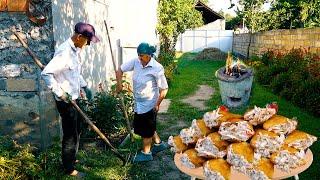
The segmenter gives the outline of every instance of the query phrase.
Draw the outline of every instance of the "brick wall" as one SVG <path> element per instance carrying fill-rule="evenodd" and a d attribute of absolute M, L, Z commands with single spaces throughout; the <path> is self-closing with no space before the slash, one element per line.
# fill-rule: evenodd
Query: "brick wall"
<path fill-rule="evenodd" d="M 287 51 L 293 48 L 310 48 L 310 52 L 320 53 L 320 28 L 310 28 L 306 29 L 281 30 L 275 30 L 264 32 L 255 33 L 252 35 L 252 39 L 250 47 L 249 56 L 255 55 L 259 55 L 263 54 L 266 50 L 274 50 Z M 250 37 L 249 34 L 234 34 L 233 45 L 233 52 L 241 54 L 242 56 L 246 56 Z"/>
<path fill-rule="evenodd" d="M 25 14 L 21 13 L 14 13 L 0 12 L 0 135 L 8 135 L 21 143 L 30 143 L 40 148 L 44 148 L 51 144 L 52 137 L 59 136 L 59 126 L 58 115 L 56 111 L 55 104 L 52 94 L 46 87 L 40 76 L 40 69 L 34 63 L 32 59 L 17 39 L 12 32 L 17 31 L 23 39 L 27 42 L 30 47 L 42 61 L 44 65 L 50 60 L 54 52 L 52 28 L 52 21 L 50 17 L 44 26 L 38 26 L 29 21 Z"/>

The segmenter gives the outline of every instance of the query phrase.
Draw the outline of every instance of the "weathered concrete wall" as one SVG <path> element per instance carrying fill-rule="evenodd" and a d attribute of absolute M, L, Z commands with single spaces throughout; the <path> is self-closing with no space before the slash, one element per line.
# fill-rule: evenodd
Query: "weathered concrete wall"
<path fill-rule="evenodd" d="M 51 144 L 51 139 L 55 136 L 59 136 L 59 126 L 58 115 L 56 111 L 54 99 L 50 91 L 46 87 L 40 77 L 40 69 L 34 63 L 32 59 L 17 39 L 12 32 L 14 31 L 18 32 L 40 59 L 44 65 L 52 58 L 54 52 L 53 45 L 52 22 L 51 18 L 42 26 L 38 26 L 34 24 L 22 13 L 12 13 L 0 12 L 0 135 L 8 135 L 22 143 L 30 143 L 42 148 L 46 147 Z"/>
<path fill-rule="evenodd" d="M 104 21 L 108 24 L 113 53 L 115 57 L 116 64 L 120 64 L 133 58 L 137 57 L 136 48 L 140 42 L 157 43 L 156 33 L 157 15 L 157 8 L 158 0 L 138 0 L 134 1 L 130 0 L 101 0 L 97 1 L 91 0 L 54 0 L 52 5 L 53 15 L 53 30 L 55 42 L 55 47 L 57 47 L 72 35 L 74 31 L 74 26 L 77 22 L 82 21 L 92 24 L 95 28 L 97 34 L 101 41 L 97 44 L 93 44 L 83 50 L 84 51 L 81 55 L 83 64 L 82 73 L 89 87 L 95 92 L 98 88 L 98 83 L 105 83 L 107 87 L 111 87 L 111 78 L 115 77 L 107 34 Z"/>
<path fill-rule="evenodd" d="M 269 50 L 274 50 L 287 51 L 293 48 L 310 48 L 310 52 L 320 53 L 320 28 L 309 28 L 307 29 L 280 30 L 275 30 L 264 32 L 255 33 L 252 35 L 252 39 L 249 52 L 249 56 L 256 55 L 260 55 Z M 233 45 L 233 51 L 242 55 L 246 56 L 250 38 L 249 34 L 234 34 Z"/>
<path fill-rule="evenodd" d="M 217 19 L 217 20 L 211 23 L 204 25 L 200 27 L 196 28 L 196 30 L 225 30 L 225 19 Z"/>

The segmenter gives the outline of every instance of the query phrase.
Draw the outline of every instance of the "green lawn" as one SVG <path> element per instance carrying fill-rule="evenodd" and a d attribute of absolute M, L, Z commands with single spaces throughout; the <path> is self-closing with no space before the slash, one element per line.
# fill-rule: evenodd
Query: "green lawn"
<path fill-rule="evenodd" d="M 221 104 L 218 83 L 214 75 L 215 71 L 224 65 L 224 62 L 214 61 L 194 61 L 190 59 L 196 54 L 187 53 L 178 59 L 179 63 L 178 69 L 178 73 L 174 78 L 171 84 L 167 98 L 171 99 L 172 101 L 169 111 L 165 116 L 168 117 L 164 123 L 160 123 L 158 127 L 158 131 L 163 140 L 167 140 L 168 136 L 178 134 L 180 129 L 169 129 L 179 121 L 184 121 L 189 126 L 193 118 L 201 118 L 206 111 L 212 110 Z M 150 166 L 150 163 L 133 165 L 129 164 L 123 167 L 120 165 L 121 161 L 114 157 L 110 151 L 104 151 L 93 149 L 79 152 L 79 157 L 83 162 L 77 167 L 88 174 L 88 179 L 160 179 L 165 172 L 170 172 L 177 171 L 166 165 L 173 159 L 165 160 L 158 157 L 156 162 Z M 276 101 L 279 105 L 279 114 L 288 117 L 297 117 L 299 124 L 299 129 L 305 131 L 318 137 L 320 136 L 320 125 L 318 125 L 320 119 L 310 115 L 305 111 L 297 107 L 273 94 L 267 89 L 254 82 L 250 104 L 246 107 L 232 112 L 244 113 L 246 109 L 255 105 L 263 107 L 270 102 Z M 193 93 L 197 89 L 197 85 L 202 85 L 203 83 L 212 87 L 216 90 L 213 96 L 206 102 L 209 108 L 204 111 L 200 111 L 185 104 L 179 101 L 183 98 Z M 300 175 L 300 179 L 309 179 L 307 180 L 317 179 L 320 174 L 320 160 L 319 156 L 320 148 L 320 144 L 318 140 L 311 148 L 314 155 L 314 159 L 313 163 L 309 169 Z M 53 179 L 57 178 L 61 179 L 62 173 L 58 172 L 59 160 L 58 162 L 59 153 L 48 159 L 54 159 L 49 170 L 48 175 Z M 129 144 L 124 147 L 127 151 L 123 151 L 123 155 L 129 155 L 128 150 L 133 153 L 138 149 L 140 140 L 133 144 Z M 168 151 L 165 154 L 172 158 L 172 153 Z M 63 175 L 62 179 L 71 179 Z M 187 177 L 182 177 L 179 179 L 184 179 Z M 58 153 L 58 150 L 53 151 Z"/>
<path fill-rule="evenodd" d="M 178 100 L 185 96 L 192 93 L 197 87 L 197 85 L 206 84 L 211 86 L 217 90 L 210 100 L 207 103 L 208 107 L 212 107 L 214 109 L 221 104 L 218 83 L 213 73 L 219 68 L 223 66 L 225 62 L 205 61 L 191 61 L 193 54 L 184 54 L 179 61 L 180 61 L 179 69 L 178 71 L 180 74 L 176 76 L 169 91 L 168 98 L 172 99 L 173 101 L 170 111 L 175 117 L 178 117 L 190 122 L 194 118 L 202 117 L 204 112 L 198 111 L 192 108 L 186 107 Z M 252 95 L 248 106 L 241 109 L 230 111 L 242 114 L 249 108 L 255 106 L 263 107 L 270 102 L 277 102 L 279 106 L 279 110 L 278 114 L 291 118 L 296 116 L 298 120 L 298 129 L 309 133 L 318 137 L 320 136 L 320 119 L 311 115 L 306 111 L 275 95 L 269 90 L 255 82 L 254 82 L 252 90 Z M 312 145 L 311 149 L 314 155 L 314 160 L 310 168 L 299 175 L 300 179 L 319 179 L 320 171 L 319 172 L 320 166 L 320 142 L 318 141 Z"/>

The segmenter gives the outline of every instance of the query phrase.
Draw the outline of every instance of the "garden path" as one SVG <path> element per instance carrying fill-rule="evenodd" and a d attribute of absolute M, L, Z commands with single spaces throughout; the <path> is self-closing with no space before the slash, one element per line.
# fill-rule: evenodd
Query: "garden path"
<path fill-rule="evenodd" d="M 154 161 L 147 162 L 147 166 L 151 167 L 151 169 L 156 172 L 162 172 L 160 176 L 156 179 L 168 179 L 172 180 L 189 179 L 190 177 L 180 171 L 175 165 L 173 159 L 173 154 L 168 150 L 160 153 L 154 156 Z M 181 101 L 185 103 L 200 110 L 206 109 L 205 101 L 211 98 L 215 90 L 211 87 L 207 85 L 200 85 L 198 89 L 195 93 L 191 95 Z M 189 127 L 187 123 L 181 120 L 178 120 L 171 126 L 166 129 L 166 131 L 160 132 L 162 137 L 167 137 L 173 134 L 173 132 L 177 132 L 183 128 Z M 161 109 L 161 113 L 158 114 L 157 122 L 161 124 L 165 124 L 169 119 L 170 115 L 163 110 L 168 108 L 171 102 L 166 100 Z M 166 141 L 168 139 L 162 139 Z"/>
<path fill-rule="evenodd" d="M 198 90 L 193 94 L 182 100 L 182 102 L 183 102 L 199 109 L 200 110 L 205 110 L 206 108 L 205 101 L 209 99 L 214 94 L 215 90 L 211 87 L 207 85 L 200 85 Z"/>

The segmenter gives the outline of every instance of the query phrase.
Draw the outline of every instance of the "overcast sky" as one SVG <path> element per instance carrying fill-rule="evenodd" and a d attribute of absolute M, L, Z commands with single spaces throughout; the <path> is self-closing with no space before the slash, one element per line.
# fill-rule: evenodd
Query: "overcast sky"
<path fill-rule="evenodd" d="M 228 13 L 232 15 L 236 16 L 235 9 L 236 11 L 236 7 L 231 8 L 233 9 L 228 9 L 230 6 L 230 0 L 209 0 L 209 4 L 208 2 L 209 7 L 216 11 L 217 12 L 221 10 L 221 9 L 226 13 Z M 265 10 L 268 10 L 270 7 L 270 3 L 268 3 L 263 6 L 264 11 Z M 238 0 L 232 0 L 232 2 L 233 2 L 237 5 Z"/>
<path fill-rule="evenodd" d="M 211 8 L 217 12 L 221 10 L 221 9 L 226 13 L 233 14 L 231 15 L 236 15 L 234 11 L 235 8 L 231 9 L 227 9 L 230 7 L 230 0 L 209 0 L 209 4 L 208 4 L 210 8 Z M 233 0 L 234 2 L 236 1 L 234 0 Z"/>

